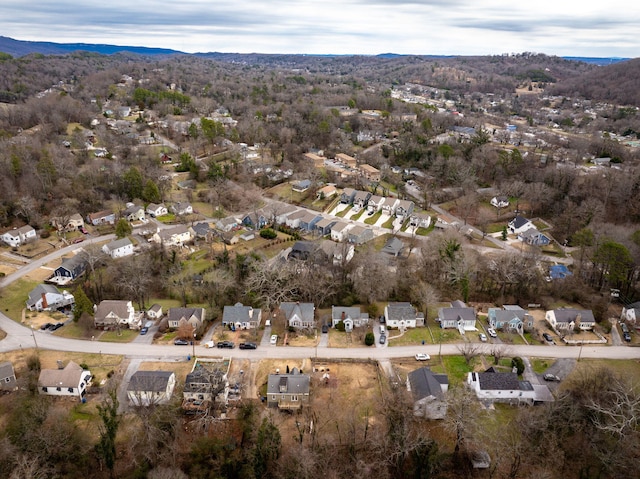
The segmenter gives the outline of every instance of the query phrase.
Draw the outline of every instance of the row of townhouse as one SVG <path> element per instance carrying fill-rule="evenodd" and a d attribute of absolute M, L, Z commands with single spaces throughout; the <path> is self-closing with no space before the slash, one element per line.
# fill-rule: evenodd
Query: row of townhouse
<path fill-rule="evenodd" d="M 147 215 L 153 217 L 157 217 L 166 215 L 170 212 L 178 216 L 188 215 L 193 213 L 193 208 L 191 204 L 187 202 L 178 202 L 173 204 L 168 208 L 163 204 L 149 203 L 146 208 L 142 206 L 131 203 L 127 204 L 125 209 L 121 212 L 120 217 L 132 222 L 135 221 L 144 221 Z M 98 226 L 104 224 L 115 224 L 117 218 L 116 213 L 110 210 L 105 210 L 89 214 L 86 219 L 88 223 L 94 226 Z"/>
<path fill-rule="evenodd" d="M 303 154 L 303 158 L 311 162 L 316 169 L 324 169 L 338 175 L 342 178 L 357 177 L 362 177 L 371 182 L 381 182 L 381 171 L 373 166 L 365 163 L 358 165 L 358 161 L 352 156 L 342 153 L 335 154 L 335 158 L 330 159 L 312 152 Z"/>
<path fill-rule="evenodd" d="M 415 204 L 408 200 L 402 200 L 392 197 L 384 197 L 376 195 L 366 191 L 357 190 L 350 188 L 345 188 L 340 197 L 340 202 L 344 204 L 348 204 L 362 208 L 366 208 L 368 213 L 374 214 L 380 211 L 390 216 L 395 216 L 399 218 L 409 218 L 413 213 Z"/>

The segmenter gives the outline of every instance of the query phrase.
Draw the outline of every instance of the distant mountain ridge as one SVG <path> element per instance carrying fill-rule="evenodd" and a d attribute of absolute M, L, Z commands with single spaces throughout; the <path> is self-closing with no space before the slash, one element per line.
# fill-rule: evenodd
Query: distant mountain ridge
<path fill-rule="evenodd" d="M 84 51 L 106 55 L 110 55 L 125 52 L 148 56 L 185 55 L 193 55 L 207 58 L 230 59 L 239 60 L 256 56 L 268 56 L 268 54 L 250 53 L 252 54 L 210 52 L 193 54 L 171 49 L 136 46 L 128 46 L 105 44 L 71 43 L 62 43 L 18 40 L 8 37 L 0 36 L 0 51 L 15 57 L 20 57 L 35 53 L 47 55 L 63 55 L 78 51 Z M 608 65 L 627 60 L 629 58 L 607 57 L 600 58 L 594 57 L 584 57 L 568 56 L 561 58 L 599 65 Z M 365 56 L 373 56 L 381 58 L 396 58 L 406 56 L 448 57 L 447 58 L 465 55 L 407 55 L 388 52 L 376 55 L 361 55 Z M 334 55 L 328 54 L 320 55 L 302 54 L 297 55 L 314 57 L 359 56 L 358 54 L 348 55 Z M 287 54 L 272 54 L 276 56 L 290 56 Z"/>

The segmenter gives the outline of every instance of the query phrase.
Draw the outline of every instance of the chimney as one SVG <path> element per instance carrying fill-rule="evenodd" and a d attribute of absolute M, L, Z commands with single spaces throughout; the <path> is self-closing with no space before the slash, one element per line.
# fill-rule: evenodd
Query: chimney
<path fill-rule="evenodd" d="M 61 360 L 57 360 L 57 368 L 61 370 L 62 369 L 64 369 L 63 361 Z"/>
<path fill-rule="evenodd" d="M 341 316 L 341 320 L 344 321 L 346 316 L 346 315 L 345 311 L 342 311 Z"/>
<path fill-rule="evenodd" d="M 48 307 L 47 301 L 46 298 L 46 293 L 43 293 L 41 294 L 42 298 L 42 308 L 45 309 Z"/>

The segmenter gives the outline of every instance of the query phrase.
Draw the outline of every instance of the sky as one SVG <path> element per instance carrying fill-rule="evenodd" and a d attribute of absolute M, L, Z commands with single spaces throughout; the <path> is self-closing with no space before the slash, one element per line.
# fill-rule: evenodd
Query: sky
<path fill-rule="evenodd" d="M 640 2 L 632 0 L 546 0 L 524 1 L 484 0 L 230 0 L 102 0 L 16 0 L 0 2 L 0 34 L 17 40 L 48 41 L 60 43 L 94 43 L 169 48 L 185 52 L 340 54 L 376 54 L 385 53 L 437 55 L 482 55 L 530 52 L 561 56 L 606 57 L 640 57 Z"/>

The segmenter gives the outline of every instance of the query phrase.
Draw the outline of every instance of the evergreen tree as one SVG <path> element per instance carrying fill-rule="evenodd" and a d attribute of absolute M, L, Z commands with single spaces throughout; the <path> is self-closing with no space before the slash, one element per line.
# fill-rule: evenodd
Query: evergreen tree
<path fill-rule="evenodd" d="M 91 301 L 87 296 L 82 287 L 83 286 L 79 286 L 74 293 L 75 304 L 73 310 L 73 318 L 74 322 L 78 322 L 79 319 L 83 313 L 87 313 L 93 316 L 93 305 Z"/>
<path fill-rule="evenodd" d="M 120 218 L 116 224 L 115 233 L 117 238 L 123 238 L 127 236 L 132 233 L 132 227 L 128 221 L 124 218 Z"/>

